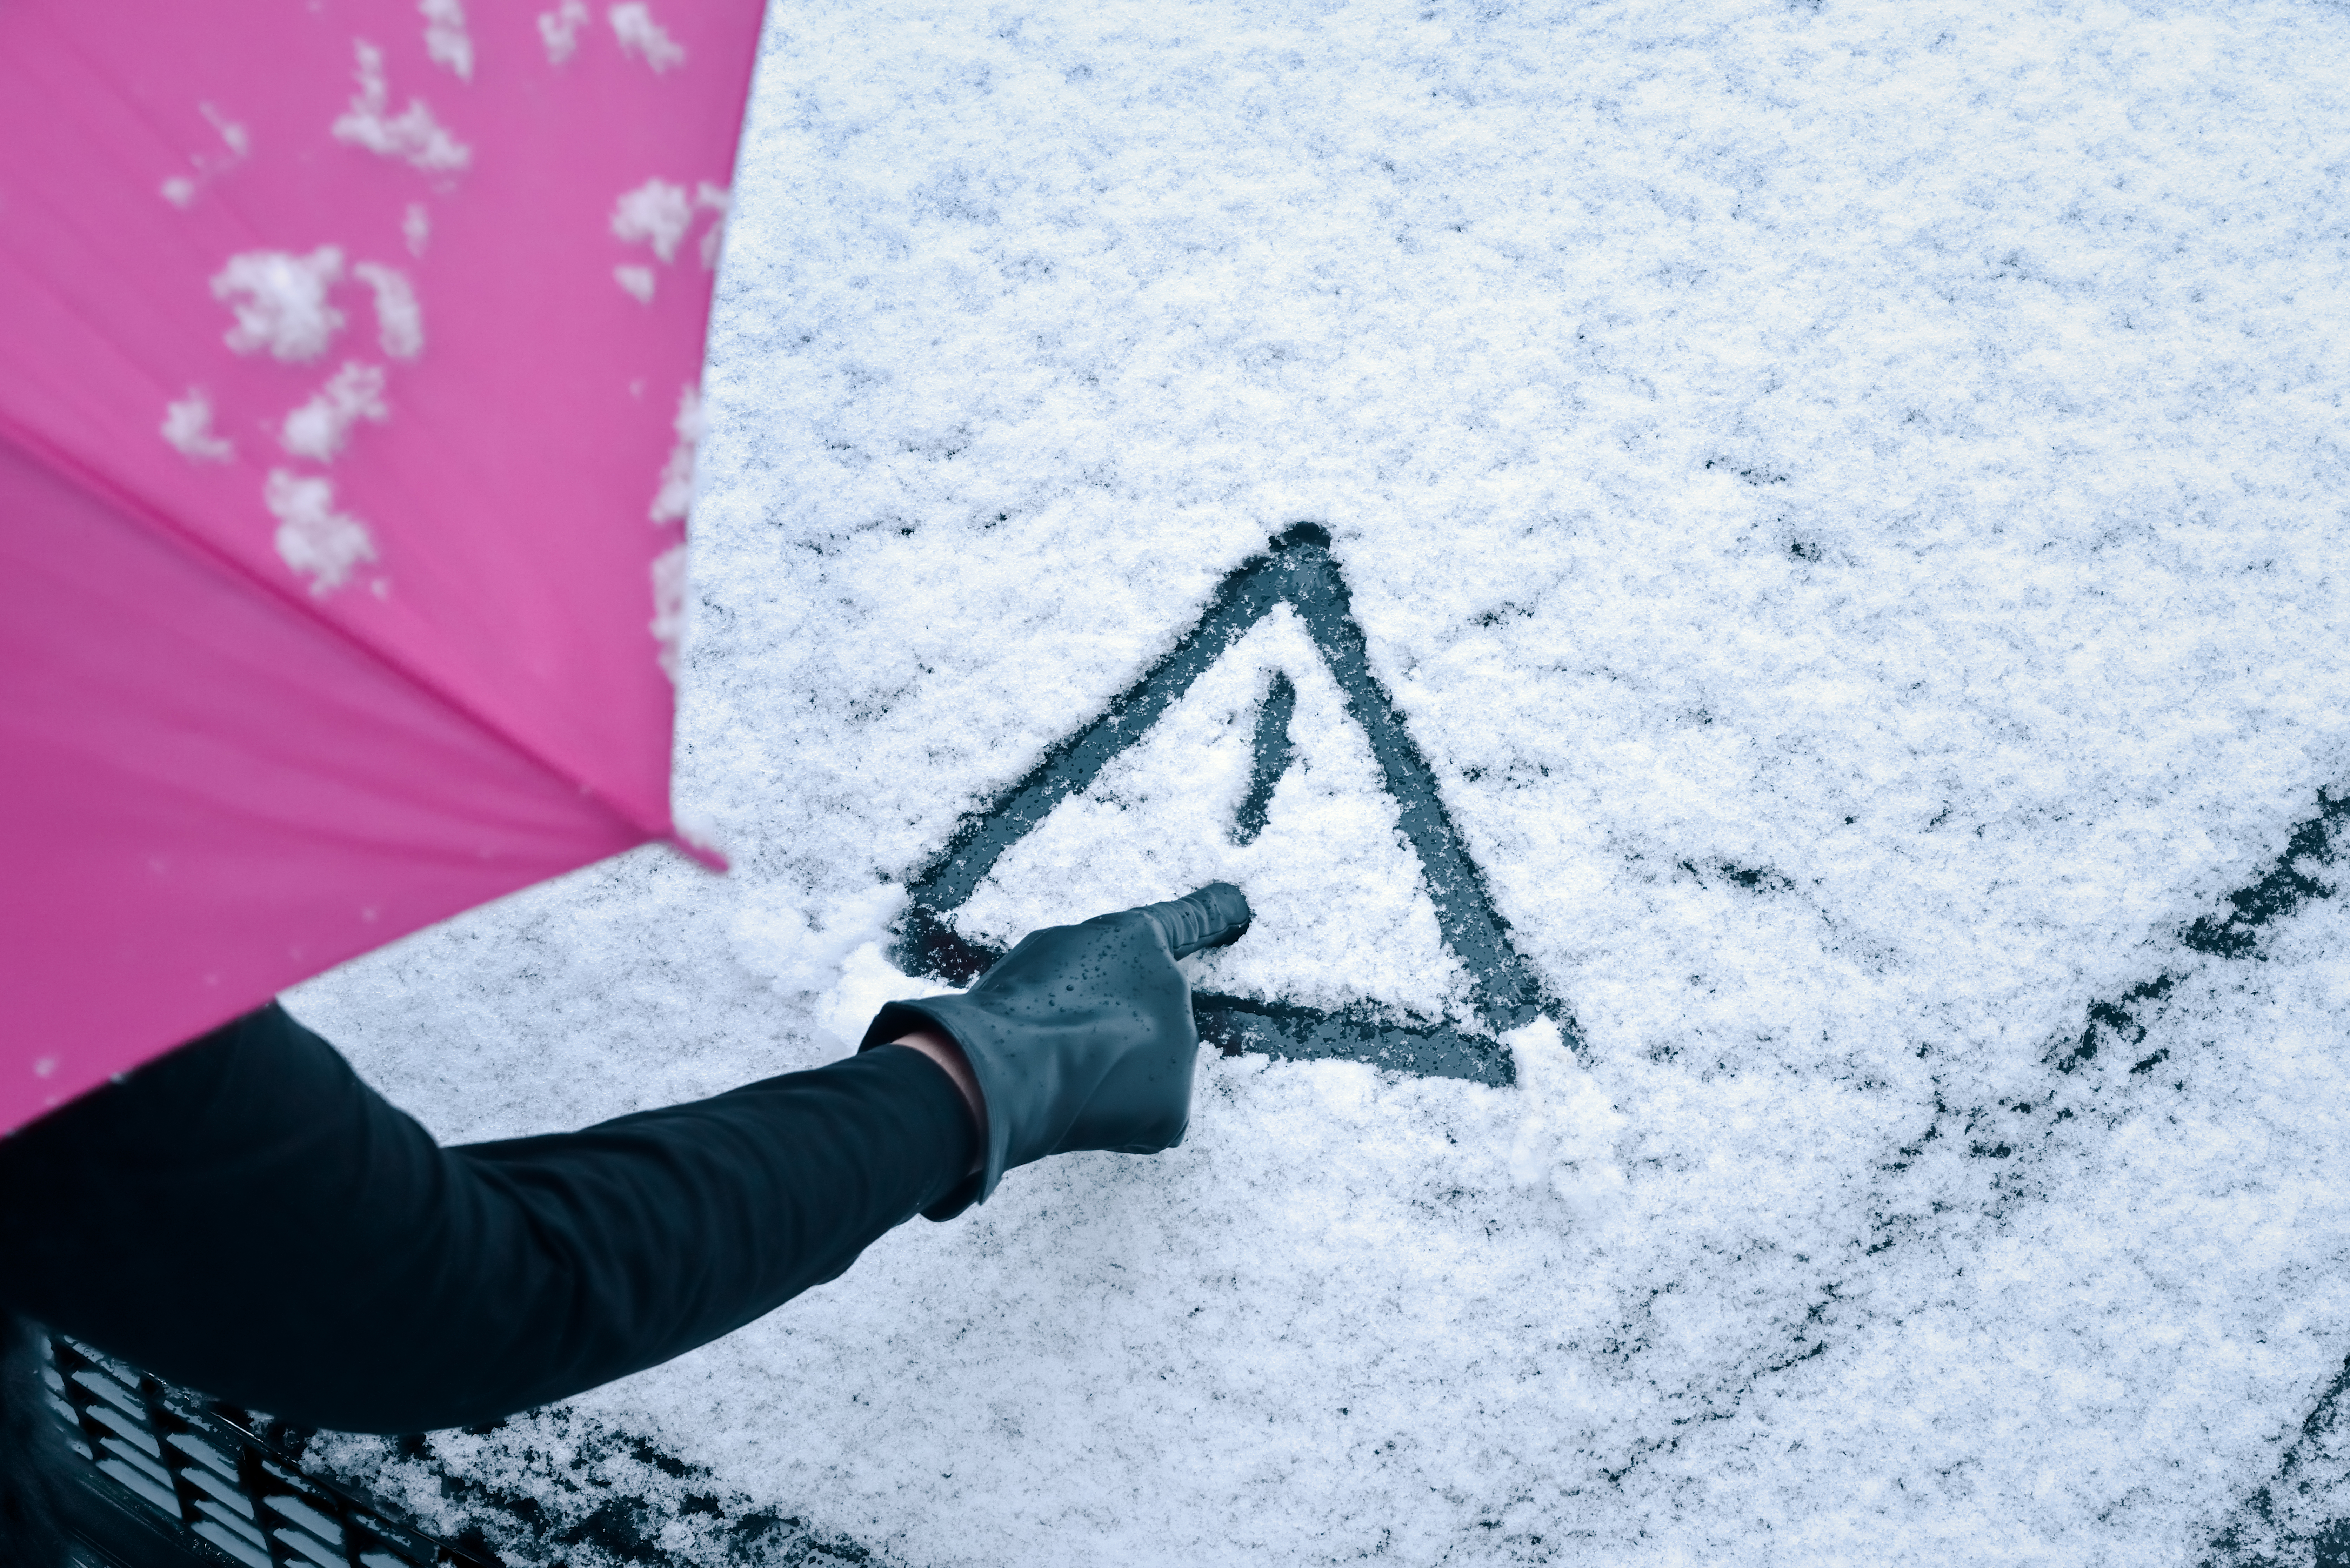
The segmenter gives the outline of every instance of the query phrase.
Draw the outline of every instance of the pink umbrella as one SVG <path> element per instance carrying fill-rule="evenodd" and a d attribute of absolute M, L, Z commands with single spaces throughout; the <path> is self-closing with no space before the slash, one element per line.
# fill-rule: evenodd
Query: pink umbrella
<path fill-rule="evenodd" d="M 703 336 L 729 178 L 760 18 L 755 4 L 328 0 L 97 5 L 18 0 L 0 7 L 0 1132 L 252 1007 L 288 984 L 453 912 L 649 840 L 679 841 L 668 798 L 673 685 Z"/>

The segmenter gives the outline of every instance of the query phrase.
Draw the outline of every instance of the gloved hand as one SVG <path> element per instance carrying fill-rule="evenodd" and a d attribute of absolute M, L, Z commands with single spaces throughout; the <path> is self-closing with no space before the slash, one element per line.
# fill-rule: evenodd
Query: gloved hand
<path fill-rule="evenodd" d="M 1174 900 L 1031 932 L 964 993 L 887 1004 L 870 1024 L 858 1049 L 870 1050 L 929 1024 L 951 1035 L 967 1057 L 985 1104 L 987 1130 L 982 1168 L 926 1212 L 932 1220 L 946 1220 L 991 1195 L 1004 1171 L 1055 1154 L 1084 1149 L 1152 1154 L 1180 1143 L 1188 1124 L 1197 1035 L 1187 983 L 1174 959 L 1235 940 L 1247 930 L 1252 913 L 1238 888 L 1217 882 Z"/>

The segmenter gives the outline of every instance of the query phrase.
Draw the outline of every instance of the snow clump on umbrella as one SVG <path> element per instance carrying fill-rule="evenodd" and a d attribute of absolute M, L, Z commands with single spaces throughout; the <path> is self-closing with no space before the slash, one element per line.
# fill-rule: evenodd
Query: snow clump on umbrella
<path fill-rule="evenodd" d="M 412 286 L 403 274 L 380 264 L 371 262 L 357 264 L 352 269 L 355 276 L 373 288 L 380 346 L 385 353 L 395 359 L 412 360 L 421 354 L 423 345 L 422 313 Z"/>
<path fill-rule="evenodd" d="M 344 254 L 338 247 L 327 244 L 305 257 L 280 252 L 253 252 L 235 254 L 210 283 L 214 297 L 229 305 L 237 320 L 224 339 L 231 349 L 242 356 L 265 348 L 281 362 L 305 362 L 322 355 L 347 319 L 328 299 L 329 289 L 342 275 Z"/>
<path fill-rule="evenodd" d="M 336 457 L 348 442 L 352 427 L 362 420 L 380 424 L 389 418 L 389 410 L 383 400 L 387 373 L 380 367 L 355 361 L 347 363 L 314 397 L 287 414 L 281 431 L 280 442 L 289 453 L 324 462 Z"/>
<path fill-rule="evenodd" d="M 657 75 L 683 63 L 687 51 L 673 40 L 651 16 L 649 5 L 633 2 L 615 5 L 607 13 L 622 52 L 640 56 Z"/>
<path fill-rule="evenodd" d="M 471 165 L 472 150 L 442 126 L 421 99 L 411 99 L 406 109 L 395 117 L 389 115 L 389 89 L 380 49 L 362 40 L 355 42 L 359 89 L 346 113 L 332 123 L 333 137 L 385 157 L 399 159 L 423 171 L 453 173 Z"/>
<path fill-rule="evenodd" d="M 272 470 L 265 486 L 265 504 L 280 523 L 275 537 L 277 551 L 290 569 L 313 576 L 312 593 L 321 596 L 342 585 L 357 565 L 377 559 L 373 541 L 359 520 L 335 510 L 333 483 L 324 478 L 296 475 L 282 470 Z"/>

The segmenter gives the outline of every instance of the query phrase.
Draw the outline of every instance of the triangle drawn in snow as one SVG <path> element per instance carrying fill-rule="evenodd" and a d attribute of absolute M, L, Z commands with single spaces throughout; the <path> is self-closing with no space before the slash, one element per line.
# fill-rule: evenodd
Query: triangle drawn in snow
<path fill-rule="evenodd" d="M 1383 1008 L 1393 1023 L 1446 1019 L 1482 1033 L 1472 1002 L 1476 980 L 1445 944 L 1430 888 L 1365 733 L 1301 618 L 1283 602 L 1232 642 L 1086 790 L 1068 795 L 1006 850 L 952 918 L 964 940 L 1005 948 L 1026 931 L 1221 881 L 1244 888 L 1255 917 L 1246 941 L 1200 954 L 1183 966 L 1196 990 L 1340 1010 L 1361 1003 Z"/>
<path fill-rule="evenodd" d="M 1370 784 L 1390 807 L 1395 855 L 1415 867 L 1450 964 L 1449 1005 L 1430 1005 L 1429 997 L 1339 1000 L 1325 995 L 1324 1005 L 1198 991 L 1193 1010 L 1201 1037 L 1230 1054 L 1250 1050 L 1292 1059 L 1352 1058 L 1395 1071 L 1509 1085 L 1515 1077 L 1510 1052 L 1498 1036 L 1548 1014 L 1575 1048 L 1573 1018 L 1516 948 L 1445 807 L 1433 774 L 1368 665 L 1366 645 L 1324 529 L 1300 523 L 1227 576 L 1192 630 L 1093 721 L 1050 749 L 1035 768 L 962 823 L 939 855 L 911 877 L 894 956 L 906 971 L 967 986 L 1002 953 L 970 932 L 1003 923 L 988 917 L 987 888 L 1014 846 L 1038 833 L 1059 807 L 1092 792 L 1128 753 L 1149 745 L 1155 729 L 1225 656 L 1253 635 L 1269 648 L 1305 641 L 1332 682 L 1355 748 L 1367 742 Z M 1286 670 L 1294 657 L 1280 658 L 1251 705 L 1249 780 L 1235 803 L 1228 839 L 1243 851 L 1269 828 L 1282 830 L 1282 783 L 1297 763 L 1300 702 L 1326 700 L 1311 670 Z"/>

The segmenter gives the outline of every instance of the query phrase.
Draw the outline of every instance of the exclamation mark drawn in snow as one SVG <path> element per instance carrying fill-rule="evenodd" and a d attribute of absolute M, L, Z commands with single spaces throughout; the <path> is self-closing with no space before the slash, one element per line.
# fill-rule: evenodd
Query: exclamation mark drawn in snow
<path fill-rule="evenodd" d="M 1440 1018 L 1371 1000 L 1319 1006 L 1201 990 L 1194 995 L 1200 1035 L 1229 1054 L 1253 1051 L 1292 1059 L 1352 1059 L 1402 1072 L 1508 1085 L 1516 1079 L 1510 1050 L 1500 1037 L 1548 1016 L 1572 1048 L 1576 1041 L 1571 1015 L 1518 950 L 1446 808 L 1432 772 L 1370 668 L 1364 636 L 1351 615 L 1349 594 L 1320 527 L 1298 524 L 1226 578 L 1194 628 L 1092 722 L 1051 749 L 1037 767 L 964 822 L 935 858 L 910 877 L 894 957 L 905 971 L 965 986 L 1001 955 L 997 949 L 965 933 L 972 919 L 958 920 L 1012 851 L 1065 805 L 1094 792 L 1114 763 L 1149 740 L 1157 725 L 1222 658 L 1285 607 L 1334 683 L 1345 716 L 1367 741 L 1375 776 L 1425 888 L 1443 950 L 1457 965 L 1461 1004 Z M 1276 794 L 1297 758 L 1291 732 L 1300 715 L 1300 683 L 1276 669 L 1253 708 L 1249 778 L 1227 832 L 1232 846 L 1247 847 L 1277 821 Z"/>

